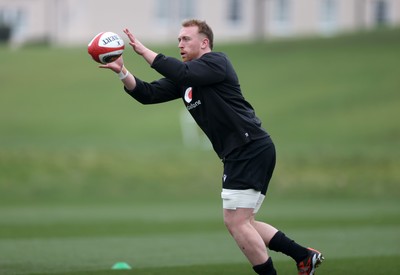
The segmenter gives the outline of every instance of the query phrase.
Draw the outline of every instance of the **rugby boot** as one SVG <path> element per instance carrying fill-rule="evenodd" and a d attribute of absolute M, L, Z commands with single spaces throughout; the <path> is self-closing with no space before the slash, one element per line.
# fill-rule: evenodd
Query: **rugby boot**
<path fill-rule="evenodd" d="M 301 275 L 314 275 L 315 273 L 315 269 L 321 264 L 324 259 L 323 255 L 318 251 L 314 249 L 310 248 L 308 248 L 308 256 L 303 260 L 297 264 L 298 274 Z"/>

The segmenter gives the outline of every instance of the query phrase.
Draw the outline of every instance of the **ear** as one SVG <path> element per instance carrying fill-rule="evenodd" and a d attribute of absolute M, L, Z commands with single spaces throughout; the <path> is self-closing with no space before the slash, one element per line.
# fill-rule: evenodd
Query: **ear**
<path fill-rule="evenodd" d="M 209 39 L 208 38 L 204 38 L 202 41 L 201 45 L 201 49 L 207 49 L 205 48 L 209 47 Z"/>

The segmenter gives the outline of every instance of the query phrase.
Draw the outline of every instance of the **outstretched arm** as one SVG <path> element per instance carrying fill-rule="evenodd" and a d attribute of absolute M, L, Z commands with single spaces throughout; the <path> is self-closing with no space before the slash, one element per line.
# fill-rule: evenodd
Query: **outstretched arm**
<path fill-rule="evenodd" d="M 114 62 L 98 66 L 101 68 L 105 68 L 110 69 L 119 75 L 120 78 L 124 85 L 128 90 L 132 90 L 136 88 L 136 80 L 134 76 L 125 68 L 122 56 Z M 132 47 L 135 52 L 140 55 L 151 65 L 158 54 L 144 46 L 128 29 L 124 29 L 123 31 L 128 37 L 130 41 L 129 43 Z"/>
<path fill-rule="evenodd" d="M 150 65 L 152 64 L 155 58 L 158 54 L 144 46 L 128 29 L 123 29 L 124 32 L 128 37 L 130 41 L 129 43 L 132 47 L 135 52 L 143 57 L 148 63 Z"/>
<path fill-rule="evenodd" d="M 128 90 L 132 90 L 136 88 L 136 80 L 134 76 L 125 68 L 124 63 L 122 56 L 120 56 L 116 61 L 102 65 L 98 66 L 101 68 L 106 68 L 111 70 L 118 74 L 119 78 L 120 78 L 124 85 Z"/>

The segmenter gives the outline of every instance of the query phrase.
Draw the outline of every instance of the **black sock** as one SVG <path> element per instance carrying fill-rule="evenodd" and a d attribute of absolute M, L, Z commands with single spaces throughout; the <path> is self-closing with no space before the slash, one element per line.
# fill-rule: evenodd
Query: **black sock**
<path fill-rule="evenodd" d="M 253 269 L 257 274 L 262 275 L 276 275 L 277 273 L 273 265 L 273 263 L 271 257 L 263 264 L 258 265 L 254 266 L 253 265 Z"/>
<path fill-rule="evenodd" d="M 269 248 L 274 251 L 281 252 L 291 257 L 298 263 L 304 259 L 308 256 L 308 249 L 298 244 L 294 241 L 288 238 L 283 232 L 279 231 L 278 231 L 269 242 Z"/>

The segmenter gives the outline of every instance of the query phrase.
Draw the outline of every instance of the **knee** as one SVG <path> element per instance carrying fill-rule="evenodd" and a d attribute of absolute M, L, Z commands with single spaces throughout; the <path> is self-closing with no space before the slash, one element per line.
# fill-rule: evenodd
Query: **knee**
<path fill-rule="evenodd" d="M 224 215 L 224 224 L 227 229 L 230 233 L 231 234 L 233 234 L 233 231 L 235 227 L 236 222 L 237 223 L 233 217 L 228 216 Z"/>
<path fill-rule="evenodd" d="M 246 224 L 250 223 L 250 220 L 246 217 L 236 214 L 238 213 L 233 212 L 231 213 L 225 213 L 224 216 L 224 223 L 231 235 L 235 235 L 236 232 L 240 231 L 243 226 L 246 226 Z"/>

